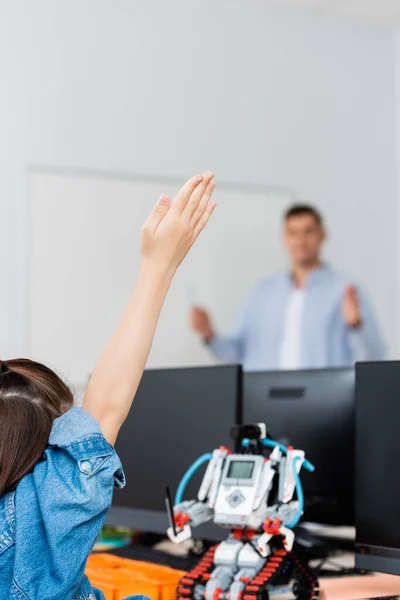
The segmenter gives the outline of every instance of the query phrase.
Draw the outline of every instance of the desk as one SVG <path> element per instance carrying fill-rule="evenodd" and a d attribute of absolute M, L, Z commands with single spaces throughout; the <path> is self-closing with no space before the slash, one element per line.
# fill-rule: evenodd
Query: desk
<path fill-rule="evenodd" d="M 392 596 L 400 596 L 400 577 L 391 575 L 379 574 L 370 574 L 372 575 L 354 576 L 333 578 L 320 578 L 321 599 L 326 600 L 360 600 L 368 598 L 378 598 Z M 351 540 L 355 540 L 355 529 L 352 527 L 329 527 L 312 524 L 305 524 L 306 528 L 315 534 L 334 539 L 338 538 Z M 354 566 L 354 554 L 350 553 L 345 553 L 331 557 L 332 561 L 341 566 L 346 568 L 350 568 Z"/>
<path fill-rule="evenodd" d="M 359 600 L 392 596 L 400 596 L 400 577 L 396 576 L 381 574 L 370 574 L 372 575 L 320 578 L 320 594 L 321 600 Z M 188 544 L 184 544 L 177 546 L 166 540 L 162 541 L 156 548 L 175 555 L 184 555 L 188 548 Z M 354 567 L 354 554 L 348 553 L 344 553 L 331 558 L 338 566 L 349 567 Z M 333 528 L 332 533 L 350 539 L 354 538 L 354 528 L 341 529 Z M 294 596 L 275 595 L 271 597 L 275 600 L 288 600 Z M 316 526 L 309 529 L 317 530 Z M 328 528 L 323 528 L 325 534 Z M 322 528 L 318 528 L 321 533 Z M 347 532 L 346 536 L 342 535 Z"/>
<path fill-rule="evenodd" d="M 320 579 L 321 600 L 359 600 L 373 598 L 380 598 L 390 596 L 400 596 L 400 577 L 396 576 L 379 574 L 374 574 L 370 575 L 346 577 L 326 579 Z"/>

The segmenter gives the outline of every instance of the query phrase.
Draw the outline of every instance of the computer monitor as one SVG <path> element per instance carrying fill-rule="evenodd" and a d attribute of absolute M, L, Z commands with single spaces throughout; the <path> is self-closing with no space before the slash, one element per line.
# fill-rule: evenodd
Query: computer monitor
<path fill-rule="evenodd" d="M 379 362 L 374 363 L 361 363 L 356 366 L 356 545 L 356 566 L 361 569 L 377 571 L 400 575 L 400 471 L 398 462 L 400 454 L 400 362 Z"/>
<path fill-rule="evenodd" d="M 147 532 L 165 533 L 168 523 L 165 502 L 165 486 L 170 486 L 172 498 L 181 479 L 186 471 L 196 459 L 222 445 L 233 448 L 230 432 L 233 424 L 242 422 L 241 412 L 242 372 L 239 366 L 220 366 L 174 369 L 149 370 L 145 371 L 130 413 L 118 436 L 116 450 L 121 459 L 127 479 L 127 486 L 121 490 L 115 489 L 113 504 L 107 516 L 107 522 L 112 525 L 121 525 Z M 197 529 L 195 535 L 212 540 L 222 538 L 224 532 L 211 523 Z M 206 466 L 192 479 L 185 493 L 185 499 L 196 498 Z"/>
<path fill-rule="evenodd" d="M 325 370 L 312 370 L 244 373 L 244 422 L 265 422 L 270 436 L 286 445 L 290 445 L 305 451 L 307 458 L 316 466 L 315 473 L 302 472 L 302 480 L 305 497 L 305 511 L 303 520 L 326 524 L 341 525 L 354 525 L 353 491 L 354 485 L 354 428 L 355 382 L 354 369 L 327 369 Z"/>

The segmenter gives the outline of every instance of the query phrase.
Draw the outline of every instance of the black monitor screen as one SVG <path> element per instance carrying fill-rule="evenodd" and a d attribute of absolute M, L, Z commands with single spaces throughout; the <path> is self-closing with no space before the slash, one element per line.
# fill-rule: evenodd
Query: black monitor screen
<path fill-rule="evenodd" d="M 357 364 L 356 375 L 356 522 L 357 565 L 361 568 L 387 572 L 400 575 L 400 470 L 398 466 L 398 458 L 400 454 L 400 362 L 383 362 Z"/>
<path fill-rule="evenodd" d="M 314 474 L 303 470 L 301 476 L 305 497 L 305 510 L 304 519 L 321 523 L 344 525 L 354 525 L 354 440 L 355 378 L 353 369 L 329 369 L 325 370 L 285 371 L 254 373 L 245 373 L 244 378 L 244 422 L 265 422 L 268 433 L 271 437 L 283 443 L 305 451 L 307 457 L 316 467 Z"/>
<path fill-rule="evenodd" d="M 233 424 L 241 421 L 241 370 L 237 365 L 193 368 L 151 370 L 145 371 L 131 411 L 119 435 L 116 445 L 116 450 L 122 461 L 127 481 L 127 486 L 123 490 L 115 489 L 113 506 L 108 516 L 108 523 L 131 526 L 146 531 L 165 532 L 166 521 L 165 500 L 165 488 L 169 485 L 173 500 L 179 482 L 186 471 L 196 459 L 220 446 L 233 447 L 230 431 Z M 193 478 L 186 491 L 183 499 L 195 499 L 206 467 L 206 463 Z"/>

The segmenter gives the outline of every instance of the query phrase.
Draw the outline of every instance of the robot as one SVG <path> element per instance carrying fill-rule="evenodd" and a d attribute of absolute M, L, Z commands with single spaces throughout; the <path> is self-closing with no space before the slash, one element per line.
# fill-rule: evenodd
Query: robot
<path fill-rule="evenodd" d="M 268 438 L 265 424 L 232 427 L 231 435 L 236 442 L 236 453 L 224 447 L 217 448 L 212 454 L 204 455 L 189 470 L 179 485 L 173 508 L 168 489 L 166 499 L 170 525 L 167 533 L 171 541 L 178 544 L 192 537 L 192 528 L 211 520 L 216 524 L 231 531 L 226 540 L 208 550 L 197 565 L 180 582 L 177 593 L 177 600 L 268 600 L 270 591 L 277 587 L 294 581 L 293 592 L 298 600 L 315 600 L 319 597 L 318 581 L 314 574 L 298 559 L 293 551 L 294 535 L 293 529 L 302 516 L 304 500 L 299 474 L 302 467 L 310 471 L 315 469 L 306 459 L 303 451 L 284 446 Z M 184 490 L 191 476 L 205 461 L 209 462 L 196 500 L 182 501 Z M 269 456 L 264 455 L 268 448 Z"/>

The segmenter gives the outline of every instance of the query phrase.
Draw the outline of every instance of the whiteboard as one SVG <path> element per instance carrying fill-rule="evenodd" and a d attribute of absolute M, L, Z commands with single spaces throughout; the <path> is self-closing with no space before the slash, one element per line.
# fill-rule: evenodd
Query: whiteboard
<path fill-rule="evenodd" d="M 166 192 L 173 196 L 179 186 L 168 182 L 45 172 L 33 172 L 30 177 L 32 226 L 30 268 L 29 337 L 30 355 L 54 368 L 75 385 L 84 385 L 133 290 L 140 263 L 139 243 L 141 225 L 161 193 Z M 260 279 L 284 268 L 285 258 L 280 239 L 282 212 L 292 200 L 288 192 L 284 192 L 221 186 L 217 186 L 215 194 L 218 205 L 212 219 L 176 275 L 161 315 L 156 337 L 148 363 L 148 367 L 168 367 L 212 364 L 213 359 L 189 328 L 188 312 L 190 304 L 195 303 L 210 309 L 219 330 L 226 331 L 230 326 L 241 303 L 253 284 Z"/>

